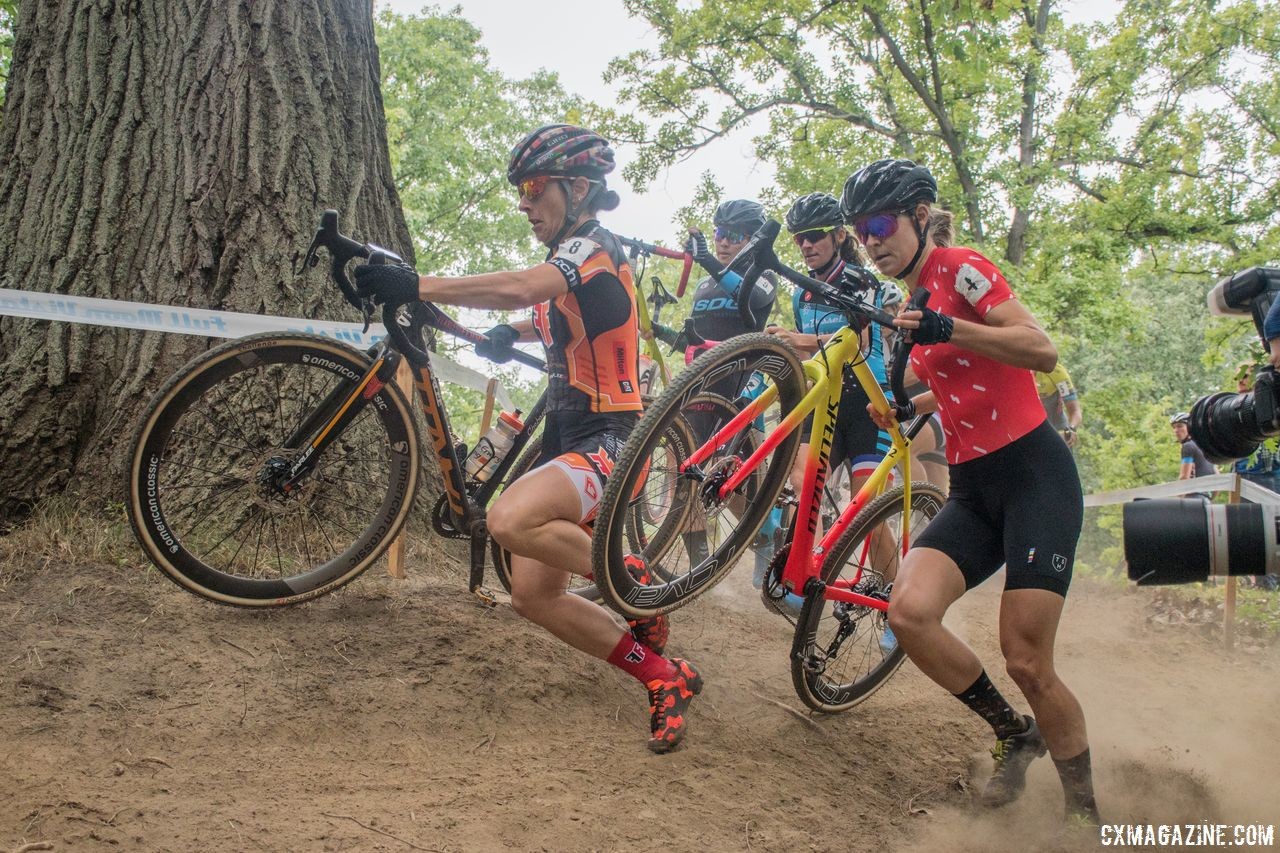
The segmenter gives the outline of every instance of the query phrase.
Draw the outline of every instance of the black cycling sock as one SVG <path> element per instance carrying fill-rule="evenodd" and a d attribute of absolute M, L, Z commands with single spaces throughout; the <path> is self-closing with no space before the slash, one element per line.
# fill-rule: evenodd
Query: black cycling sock
<path fill-rule="evenodd" d="M 1090 818 L 1096 823 L 1100 823 L 1093 787 L 1090 751 L 1087 747 L 1083 752 L 1072 758 L 1063 760 L 1053 759 L 1064 790 L 1067 815 L 1081 814 Z"/>
<path fill-rule="evenodd" d="M 706 530 L 696 530 L 683 532 L 682 536 L 691 566 L 696 566 L 705 561 L 709 554 Z"/>
<path fill-rule="evenodd" d="M 966 691 L 954 695 L 968 707 L 991 725 L 997 737 L 1001 739 L 1024 732 L 1027 728 L 1027 723 L 1023 716 L 1013 709 L 989 679 L 984 669 L 975 682 Z"/>

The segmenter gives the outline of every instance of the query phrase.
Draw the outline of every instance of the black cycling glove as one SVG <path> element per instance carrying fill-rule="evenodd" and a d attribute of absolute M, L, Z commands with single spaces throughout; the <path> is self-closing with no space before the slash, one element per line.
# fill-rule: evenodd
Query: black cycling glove
<path fill-rule="evenodd" d="M 916 406 L 913 399 L 909 399 L 905 404 L 894 404 L 892 410 L 897 420 L 901 423 L 915 417 L 917 413 Z"/>
<path fill-rule="evenodd" d="M 954 327 L 954 319 L 947 315 L 936 312 L 928 308 L 921 308 L 922 315 L 919 328 L 910 330 L 911 340 L 917 344 L 934 344 L 948 342 L 952 336 Z"/>
<path fill-rule="evenodd" d="M 657 323 L 652 323 L 652 330 L 655 338 L 660 341 L 676 349 L 684 349 L 680 344 L 682 331 Z"/>
<path fill-rule="evenodd" d="M 711 251 L 705 235 L 698 231 L 694 231 L 689 237 L 685 244 L 684 249 L 701 267 L 718 280 L 724 271 L 725 267 L 715 256 Z"/>
<path fill-rule="evenodd" d="M 514 344 L 519 340 L 520 332 L 509 324 L 502 324 L 492 328 L 484 333 L 485 340 L 477 342 L 474 347 L 477 355 L 497 363 L 504 363 L 510 360 L 514 354 Z"/>
<path fill-rule="evenodd" d="M 419 276 L 415 270 L 407 266 L 386 264 L 374 265 L 363 264 L 356 266 L 354 271 L 357 295 L 363 299 L 371 298 L 376 304 L 396 306 L 410 303 L 419 300 Z"/>

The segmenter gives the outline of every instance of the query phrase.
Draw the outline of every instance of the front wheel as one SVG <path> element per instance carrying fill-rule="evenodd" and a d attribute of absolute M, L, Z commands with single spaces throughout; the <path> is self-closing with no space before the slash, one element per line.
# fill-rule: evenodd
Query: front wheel
<path fill-rule="evenodd" d="M 593 535 L 593 568 L 605 603 L 629 618 L 643 618 L 673 610 L 714 586 L 749 548 L 785 481 L 801 435 L 794 430 L 733 489 L 726 488 L 760 442 L 762 426 L 797 407 L 807 387 L 802 367 L 795 353 L 775 336 L 751 333 L 723 343 L 700 355 L 647 410 L 631 434 L 607 483 Z M 761 393 L 767 395 L 756 417 L 728 436 L 696 467 L 687 464 L 698 448 L 727 427 L 730 421 Z M 650 570 L 650 583 L 639 583 L 627 568 L 625 558 L 633 553 L 643 557 Z M 657 530 L 660 534 L 636 543 L 635 530 Z M 653 517 L 637 525 L 637 505 Z"/>
<path fill-rule="evenodd" d="M 367 389 L 347 412 L 357 412 L 321 451 L 314 450 L 326 425 L 372 368 L 368 356 L 333 341 L 305 334 L 268 333 L 230 341 L 188 362 L 152 399 L 133 440 L 128 486 L 128 512 L 135 535 L 150 559 L 165 575 L 193 593 L 218 603 L 251 607 L 279 606 L 308 600 L 338 588 L 363 572 L 383 553 L 405 522 L 418 484 L 419 438 L 409 405 L 393 383 Z"/>
<path fill-rule="evenodd" d="M 905 660 L 905 654 L 888 628 L 886 611 L 866 606 L 828 600 L 823 594 L 807 594 L 798 619 L 791 654 L 792 681 L 799 698 L 811 709 L 827 713 L 841 712 L 863 701 L 883 685 Z M 823 560 L 820 579 L 828 586 L 841 579 L 853 582 L 852 591 L 887 603 L 902 553 L 905 490 L 899 486 L 879 496 L 862 509 Z M 946 502 L 946 495 L 932 485 L 913 484 L 908 520 L 910 537 L 914 540 Z"/>

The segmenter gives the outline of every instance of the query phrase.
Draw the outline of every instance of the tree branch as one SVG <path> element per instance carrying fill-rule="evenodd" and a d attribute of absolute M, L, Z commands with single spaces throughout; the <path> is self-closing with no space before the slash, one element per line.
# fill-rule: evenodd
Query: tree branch
<path fill-rule="evenodd" d="M 981 243 L 985 237 L 976 183 L 966 160 L 964 146 L 943 104 L 931 96 L 924 82 L 905 59 L 899 46 L 887 29 L 878 13 L 866 4 L 861 9 L 875 29 L 881 41 L 889 52 L 895 66 L 938 122 L 944 143 L 947 147 L 964 195 L 964 201 L 971 233 Z"/>

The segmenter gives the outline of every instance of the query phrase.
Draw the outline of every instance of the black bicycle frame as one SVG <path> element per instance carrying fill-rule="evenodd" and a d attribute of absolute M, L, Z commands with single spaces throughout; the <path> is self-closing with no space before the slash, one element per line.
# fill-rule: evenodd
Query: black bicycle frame
<path fill-rule="evenodd" d="M 299 447 L 319 432 L 291 469 L 283 487 L 287 492 L 313 469 L 325 450 L 395 376 L 402 357 L 409 366 L 429 437 L 441 470 L 450 527 L 472 541 L 471 589 L 476 592 L 483 579 L 484 548 L 488 538 L 484 509 L 544 418 L 546 393 L 539 398 L 502 462 L 487 480 L 469 490 L 462 459 L 452 437 L 447 410 L 427 351 L 421 343 L 423 328 L 430 328 L 473 343 L 484 340 L 484 336 L 457 323 L 435 305 L 425 302 L 403 307 L 383 305 L 382 318 L 388 335 L 369 351 L 374 363 L 359 379 L 338 384 L 290 436 L 290 446 Z M 323 245 L 331 254 L 331 275 L 349 302 L 363 312 L 367 329 L 375 306 L 359 298 L 346 275 L 346 263 L 355 258 L 366 258 L 372 264 L 400 261 L 393 253 L 343 237 L 338 231 L 336 210 L 323 213 L 321 224 L 305 258 L 304 266 L 316 264 L 315 248 Z M 525 364 L 545 371 L 544 362 L 517 349 L 512 358 Z"/>

